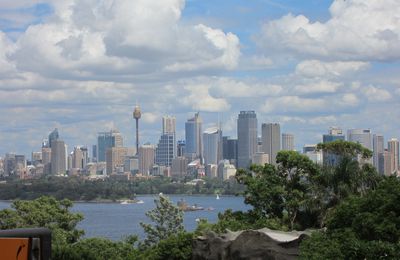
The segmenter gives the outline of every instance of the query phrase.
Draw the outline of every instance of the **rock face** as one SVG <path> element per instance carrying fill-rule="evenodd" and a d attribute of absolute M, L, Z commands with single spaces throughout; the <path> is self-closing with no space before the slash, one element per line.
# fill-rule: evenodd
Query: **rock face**
<path fill-rule="evenodd" d="M 251 260 L 272 259 L 276 260 L 285 259 L 297 259 L 299 255 L 299 245 L 302 239 L 308 236 L 306 232 L 286 232 L 276 231 L 265 228 L 258 230 L 248 230 L 235 232 L 231 232 L 221 235 L 211 232 L 204 236 L 199 237 L 194 241 L 193 248 L 193 255 L 192 259 L 197 260 L 208 260 L 212 259 L 225 260 L 236 260 L 247 259 Z"/>

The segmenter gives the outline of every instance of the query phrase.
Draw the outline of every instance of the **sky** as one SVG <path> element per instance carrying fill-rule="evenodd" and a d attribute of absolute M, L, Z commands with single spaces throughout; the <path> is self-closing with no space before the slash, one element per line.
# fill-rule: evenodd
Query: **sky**
<path fill-rule="evenodd" d="M 294 134 L 297 150 L 305 144 L 318 143 L 331 126 L 339 126 L 345 130 L 353 128 L 367 128 L 384 135 L 386 140 L 400 135 L 400 2 L 396 0 L 304 0 L 158 0 L 15 0 L 0 2 L 0 157 L 9 151 L 28 155 L 33 151 L 40 150 L 42 140 L 55 128 L 59 129 L 60 137 L 67 143 L 70 151 L 76 145 L 91 145 L 96 143 L 97 133 L 115 128 L 121 131 L 126 146 L 134 146 L 134 122 L 132 115 L 134 105 L 139 104 L 142 110 L 140 122 L 140 143 L 156 143 L 161 132 L 161 119 L 164 114 L 177 117 L 177 139 L 184 139 L 184 122 L 199 111 L 205 128 L 213 126 L 220 120 L 224 135 L 236 137 L 236 120 L 240 110 L 256 110 L 260 130 L 261 123 L 280 122 L 282 132 Z"/>

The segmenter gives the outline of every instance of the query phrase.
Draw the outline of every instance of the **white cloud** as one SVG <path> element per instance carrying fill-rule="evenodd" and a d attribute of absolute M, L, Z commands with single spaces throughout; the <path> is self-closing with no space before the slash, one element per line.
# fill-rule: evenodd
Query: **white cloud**
<path fill-rule="evenodd" d="M 228 102 L 223 98 L 215 98 L 209 94 L 209 86 L 203 85 L 193 85 L 191 86 L 186 86 L 185 89 L 189 91 L 189 95 L 182 98 L 182 103 L 187 106 L 191 107 L 193 111 L 194 110 L 212 112 L 220 112 L 229 110 L 230 106 Z"/>
<path fill-rule="evenodd" d="M 326 80 L 322 80 L 322 81 L 310 83 L 303 85 L 298 85 L 294 87 L 294 91 L 297 93 L 301 94 L 322 93 L 334 93 L 338 90 L 341 85 L 340 83 L 327 81 Z"/>
<path fill-rule="evenodd" d="M 378 101 L 378 102 L 382 101 L 386 101 L 391 99 L 391 95 L 387 90 L 380 88 L 378 88 L 373 86 L 369 86 L 362 90 L 369 101 Z"/>
<path fill-rule="evenodd" d="M 359 104 L 359 100 L 355 94 L 351 93 L 347 93 L 343 95 L 339 103 L 342 105 L 347 106 L 357 106 Z"/>
<path fill-rule="evenodd" d="M 352 61 L 344 62 L 340 61 L 334 62 L 324 62 L 317 60 L 306 60 L 297 64 L 295 71 L 296 74 L 306 77 L 339 77 L 362 70 L 364 70 L 369 67 L 369 63 L 365 62 L 360 62 Z"/>
<path fill-rule="evenodd" d="M 151 1 L 144 0 L 136 1 L 125 0 L 115 1 L 96 1 L 71 0 L 53 3 L 55 9 L 53 16 L 44 23 L 32 25 L 18 39 L 15 52 L 11 56 L 21 70 L 36 72 L 50 77 L 59 78 L 100 79 L 121 80 L 121 74 L 126 80 L 147 75 L 151 79 L 172 71 L 175 78 L 181 76 L 175 72 L 206 70 L 229 70 L 236 67 L 240 56 L 239 40 L 237 36 L 232 33 L 208 27 L 204 25 L 189 25 L 181 22 L 181 15 L 185 2 L 181 0 Z"/>
<path fill-rule="evenodd" d="M 261 108 L 261 111 L 268 113 L 274 112 L 285 113 L 314 112 L 319 110 L 325 107 L 326 103 L 323 99 L 317 98 L 303 98 L 296 96 L 283 96 L 275 98 L 271 99 L 268 99 Z"/>
<path fill-rule="evenodd" d="M 391 61 L 400 59 L 400 18 L 398 15 L 400 12 L 400 6 L 397 0 L 335 0 L 330 7 L 330 19 L 325 22 L 312 22 L 306 17 L 302 15 L 296 16 L 289 14 L 277 20 L 270 21 L 263 25 L 261 34 L 258 39 L 258 44 L 267 52 L 271 54 L 278 52 L 290 52 L 296 55 L 320 58 L 331 60 L 348 60 L 352 61 L 363 60 L 376 60 Z"/>

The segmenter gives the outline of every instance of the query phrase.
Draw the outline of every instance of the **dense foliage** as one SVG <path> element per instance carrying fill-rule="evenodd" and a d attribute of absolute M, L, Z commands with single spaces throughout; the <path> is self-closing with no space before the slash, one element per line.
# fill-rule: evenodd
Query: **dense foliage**
<path fill-rule="evenodd" d="M 52 230 L 52 241 L 53 247 L 57 250 L 61 247 L 77 241 L 84 233 L 83 231 L 76 228 L 77 224 L 83 219 L 83 215 L 76 213 L 72 213 L 68 210 L 72 207 L 72 202 L 68 200 L 59 201 L 51 197 L 41 197 L 32 201 L 25 201 L 17 200 L 13 202 L 10 209 L 6 209 L 0 210 L 0 229 L 26 228 L 31 227 L 46 227 Z"/>
<path fill-rule="evenodd" d="M 326 232 L 316 232 L 307 240 L 303 242 L 301 248 L 302 258 L 307 259 L 378 259 L 382 258 L 395 259 L 400 259 L 400 182 L 394 176 L 383 180 L 375 190 L 369 192 L 363 196 L 352 196 L 346 199 L 330 212 L 326 226 Z"/>
<path fill-rule="evenodd" d="M 149 179 L 137 179 L 130 181 L 118 180 L 110 178 L 105 180 L 87 180 L 76 177 L 64 177 L 48 176 L 37 180 L 21 181 L 16 180 L 0 184 L 0 199 L 4 200 L 19 199 L 29 200 L 37 198 L 41 196 L 51 196 L 60 199 L 66 198 L 74 201 L 111 200 L 126 199 L 131 198 L 136 194 L 157 194 L 161 192 L 165 194 L 213 194 L 217 192 L 220 194 L 237 194 L 243 190 L 243 186 L 234 181 L 223 181 L 215 178 L 213 179 L 204 178 L 205 184 L 190 185 L 182 183 L 173 182 L 171 178 L 160 177 Z"/>

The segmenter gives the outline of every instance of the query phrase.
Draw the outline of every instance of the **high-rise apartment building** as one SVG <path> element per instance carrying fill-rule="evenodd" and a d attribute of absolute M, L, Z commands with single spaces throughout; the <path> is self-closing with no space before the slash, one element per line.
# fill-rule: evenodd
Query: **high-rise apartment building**
<path fill-rule="evenodd" d="M 294 151 L 295 150 L 295 146 L 294 135 L 292 134 L 286 133 L 282 133 L 282 150 L 290 151 Z"/>
<path fill-rule="evenodd" d="M 378 171 L 380 169 L 379 162 L 379 154 L 384 152 L 384 136 L 380 134 L 374 134 L 373 137 L 373 164 Z"/>
<path fill-rule="evenodd" d="M 399 141 L 395 138 L 393 138 L 388 141 L 388 152 L 390 152 L 391 156 L 391 167 L 395 175 L 396 174 L 397 174 L 399 170 Z"/>
<path fill-rule="evenodd" d="M 198 158 L 202 159 L 202 119 L 200 118 L 199 113 L 196 113 L 194 117 L 189 119 L 188 120 L 185 124 L 185 156 L 191 160 Z"/>
<path fill-rule="evenodd" d="M 386 148 L 384 151 L 378 154 L 378 156 L 379 164 L 378 162 L 379 167 L 378 172 L 383 175 L 388 176 L 392 175 L 394 171 L 394 170 L 392 167 L 392 154 Z"/>
<path fill-rule="evenodd" d="M 146 144 L 139 147 L 139 153 L 138 151 L 139 161 L 139 173 L 143 174 L 144 175 L 150 175 L 150 172 L 154 164 L 155 160 L 155 149 L 154 145 Z"/>
<path fill-rule="evenodd" d="M 237 122 L 237 134 L 238 138 L 237 143 L 237 156 L 238 160 L 237 162 L 238 168 L 247 168 L 250 166 L 251 160 L 253 156 L 257 151 L 257 119 L 255 111 L 240 111 Z"/>
<path fill-rule="evenodd" d="M 98 133 L 97 155 L 98 156 L 97 161 L 100 162 L 105 162 L 106 160 L 106 151 L 108 148 L 115 147 L 123 147 L 123 139 L 121 133 L 117 130 L 112 130 L 109 132 L 102 132 Z"/>
<path fill-rule="evenodd" d="M 280 125 L 277 123 L 266 123 L 262 124 L 262 134 L 261 138 L 262 142 L 262 152 L 263 152 L 269 155 L 269 159 L 271 164 L 275 165 L 276 163 L 276 159 L 277 153 L 281 150 L 280 148 L 281 142 L 280 138 L 281 136 L 280 129 Z"/>
<path fill-rule="evenodd" d="M 181 156 L 173 159 L 172 163 L 171 172 L 171 177 L 175 179 L 183 179 L 186 175 L 187 167 L 189 162 L 187 158 L 185 157 Z"/>
<path fill-rule="evenodd" d="M 59 139 L 54 139 L 56 140 L 52 140 L 50 144 L 51 148 L 51 165 L 50 170 L 51 168 L 51 174 L 59 175 L 61 174 L 65 174 L 66 172 L 67 165 L 66 164 L 66 147 L 64 141 L 63 141 Z"/>
<path fill-rule="evenodd" d="M 72 168 L 82 169 L 85 168 L 88 162 L 88 151 L 86 147 L 81 147 L 77 146 L 79 147 L 75 147 L 72 154 L 72 160 L 71 165 L 72 163 Z"/>
<path fill-rule="evenodd" d="M 126 155 L 127 156 L 128 151 L 126 147 L 112 147 L 107 149 L 106 154 L 106 171 L 109 176 L 111 174 L 119 171 L 117 168 L 121 168 L 123 169 Z"/>
<path fill-rule="evenodd" d="M 204 131 L 203 136 L 203 147 L 204 161 L 205 165 L 212 164 L 218 164 L 218 163 L 222 158 L 222 131 L 217 127 L 212 127 Z"/>

